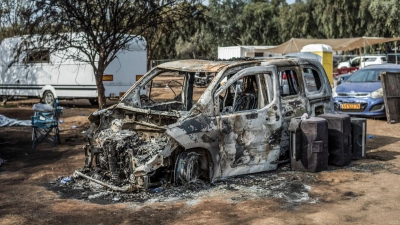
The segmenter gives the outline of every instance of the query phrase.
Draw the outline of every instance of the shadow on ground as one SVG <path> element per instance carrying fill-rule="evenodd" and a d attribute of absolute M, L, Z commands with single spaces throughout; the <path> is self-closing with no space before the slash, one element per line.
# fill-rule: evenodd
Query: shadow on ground
<path fill-rule="evenodd" d="M 389 136 L 373 135 L 374 136 L 367 135 L 367 152 L 371 150 L 377 149 L 390 144 L 400 141 L 400 138 L 396 137 Z M 374 138 L 368 138 L 368 136 L 372 137 Z"/>

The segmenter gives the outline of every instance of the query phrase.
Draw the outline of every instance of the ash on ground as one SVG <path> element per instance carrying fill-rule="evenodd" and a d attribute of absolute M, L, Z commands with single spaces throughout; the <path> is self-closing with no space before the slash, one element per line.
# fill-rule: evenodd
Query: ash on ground
<path fill-rule="evenodd" d="M 274 198 L 283 203 L 283 208 L 291 208 L 301 204 L 310 204 L 318 202 L 318 197 L 308 195 L 313 184 L 322 182 L 316 178 L 317 173 L 312 173 L 293 171 L 289 170 L 291 165 L 287 164 L 279 167 L 277 171 L 253 174 L 227 178 L 214 183 L 203 182 L 201 180 L 181 186 L 174 186 L 168 185 L 132 193 L 124 193 L 111 191 L 100 185 L 82 178 L 63 177 L 59 177 L 56 181 L 52 181 L 45 185 L 47 188 L 56 192 L 63 198 L 70 198 L 82 200 L 100 204 L 110 204 L 120 202 L 133 202 L 141 204 L 160 202 L 168 202 L 185 201 L 189 205 L 194 205 L 204 198 L 217 197 L 224 197 L 233 203 L 249 200 L 268 198 Z M 342 169 L 360 172 L 374 172 L 378 170 L 391 169 L 390 165 L 386 163 L 362 163 L 340 168 L 330 166 L 328 171 L 332 172 Z"/>

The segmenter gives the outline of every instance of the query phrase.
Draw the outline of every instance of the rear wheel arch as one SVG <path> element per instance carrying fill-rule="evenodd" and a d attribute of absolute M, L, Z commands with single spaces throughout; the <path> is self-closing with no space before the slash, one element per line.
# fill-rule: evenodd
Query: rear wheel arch
<path fill-rule="evenodd" d="M 54 87 L 50 85 L 44 85 L 46 86 L 42 87 L 40 94 L 40 98 L 43 98 L 45 93 L 47 92 L 45 91 L 49 91 L 53 94 L 54 98 L 58 98 L 60 96 L 58 96 L 56 91 Z"/>

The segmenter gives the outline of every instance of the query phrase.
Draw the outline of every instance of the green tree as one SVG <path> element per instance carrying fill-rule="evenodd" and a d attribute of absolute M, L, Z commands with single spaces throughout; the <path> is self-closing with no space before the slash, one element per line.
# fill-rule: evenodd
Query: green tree
<path fill-rule="evenodd" d="M 205 27 L 206 32 L 205 37 L 207 41 L 210 45 L 211 52 L 211 56 L 217 56 L 217 47 L 219 46 L 242 45 L 241 38 L 242 30 L 240 30 L 237 22 L 237 18 L 242 12 L 242 10 L 246 2 L 245 0 L 209 0 L 209 9 L 206 14 L 207 16 L 207 21 Z"/>
<path fill-rule="evenodd" d="M 371 0 L 371 3 L 369 4 L 368 11 L 370 12 L 372 19 L 370 23 L 366 32 L 372 36 L 395 37 L 399 37 L 400 33 L 400 15 L 398 9 L 399 4 L 400 6 L 400 0 L 386 0 L 388 1 Z"/>
<path fill-rule="evenodd" d="M 313 10 L 312 14 L 317 26 L 321 33 L 326 37 L 323 38 L 331 38 L 354 37 L 359 36 L 360 33 L 365 32 L 360 25 L 360 21 L 358 18 L 360 7 L 361 0 L 310 0 L 306 2 L 309 4 Z"/>
<path fill-rule="evenodd" d="M 47 45 L 50 45 L 52 50 L 72 48 L 77 50 L 78 54 L 74 53 L 70 55 L 66 56 L 75 60 L 89 63 L 93 69 L 97 86 L 99 107 L 103 108 L 105 105 L 104 87 L 102 77 L 104 71 L 111 61 L 117 57 L 117 53 L 122 50 L 130 50 L 128 44 L 150 29 L 157 29 L 160 25 L 172 22 L 167 18 L 171 15 L 181 19 L 197 0 L 164 0 L 162 1 L 154 0 L 44 0 L 36 0 L 34 7 L 28 9 L 34 12 L 33 20 L 29 24 L 31 36 L 37 34 L 41 35 L 41 40 L 45 41 Z M 81 38 L 77 39 L 70 35 L 79 32 Z"/>
<path fill-rule="evenodd" d="M 28 33 L 28 30 L 26 24 L 31 16 L 32 12 L 28 10 L 32 4 L 32 2 L 23 0 L 2 0 L 0 3 L 0 42 L 5 38 L 11 37 L 19 35 L 24 35 Z"/>
<path fill-rule="evenodd" d="M 204 11 L 206 7 L 200 4 L 195 4 L 191 5 L 179 5 L 173 10 L 169 10 L 169 12 L 163 15 L 163 20 L 169 22 L 162 23 L 157 26 L 147 30 L 143 34 L 147 42 L 148 69 L 150 69 L 150 62 L 154 59 L 169 59 L 176 58 L 178 55 L 175 48 L 178 40 L 182 41 L 189 40 L 191 36 L 195 34 L 204 20 Z M 181 8 L 184 10 L 179 13 L 176 12 Z"/>
<path fill-rule="evenodd" d="M 282 42 L 281 36 L 279 32 L 279 14 L 280 8 L 287 5 L 285 0 L 279 0 L 265 1 L 253 0 L 244 6 L 242 13 L 238 15 L 237 23 L 240 31 L 240 44 L 245 45 L 273 45 L 278 44 Z"/>
<path fill-rule="evenodd" d="M 313 19 L 310 7 L 310 5 L 302 1 L 298 0 L 296 2 L 290 5 L 285 5 L 280 8 L 279 15 L 279 33 L 281 37 L 282 42 L 289 40 L 291 38 L 315 38 L 321 36 Z"/>

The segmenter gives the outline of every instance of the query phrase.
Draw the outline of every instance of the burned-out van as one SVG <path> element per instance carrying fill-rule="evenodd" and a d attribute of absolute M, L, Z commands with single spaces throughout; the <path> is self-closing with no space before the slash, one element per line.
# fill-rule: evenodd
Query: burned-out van
<path fill-rule="evenodd" d="M 220 61 L 188 60 L 165 63 L 154 68 L 139 80 L 122 98 L 119 103 L 109 108 L 94 112 L 89 118 L 92 124 L 87 133 L 89 141 L 85 148 L 86 160 L 84 168 L 76 174 L 116 190 L 129 191 L 163 185 L 164 183 L 183 184 L 198 179 L 214 181 L 224 177 L 274 170 L 279 163 L 287 162 L 289 158 L 289 138 L 287 129 L 290 119 L 307 113 L 311 116 L 332 112 L 331 88 L 327 77 L 320 63 L 314 60 L 300 59 L 275 59 L 268 61 Z M 207 87 L 195 86 L 195 76 L 197 72 L 215 73 L 215 77 Z M 147 94 L 141 95 L 145 89 Z"/>

